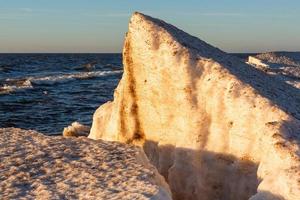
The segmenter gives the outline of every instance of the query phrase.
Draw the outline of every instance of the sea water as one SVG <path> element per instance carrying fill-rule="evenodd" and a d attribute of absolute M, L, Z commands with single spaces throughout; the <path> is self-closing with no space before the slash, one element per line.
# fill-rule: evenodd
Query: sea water
<path fill-rule="evenodd" d="M 32 129 L 49 135 L 56 134 L 60 134 L 65 127 L 76 121 L 86 125 L 91 125 L 93 113 L 99 106 L 109 100 L 112 100 L 113 92 L 121 77 L 123 71 L 121 54 L 0 54 L 0 127 L 16 127 L 26 129 Z"/>

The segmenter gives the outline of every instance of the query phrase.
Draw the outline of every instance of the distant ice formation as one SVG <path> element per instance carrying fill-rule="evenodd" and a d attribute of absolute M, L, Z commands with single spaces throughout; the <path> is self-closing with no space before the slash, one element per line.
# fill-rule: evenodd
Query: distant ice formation
<path fill-rule="evenodd" d="M 265 53 L 259 54 L 255 56 L 249 56 L 248 61 L 248 63 L 257 68 L 267 73 L 268 75 L 275 76 L 279 79 L 280 79 L 293 86 L 296 88 L 300 89 L 300 52 L 271 52 L 269 53 Z"/>

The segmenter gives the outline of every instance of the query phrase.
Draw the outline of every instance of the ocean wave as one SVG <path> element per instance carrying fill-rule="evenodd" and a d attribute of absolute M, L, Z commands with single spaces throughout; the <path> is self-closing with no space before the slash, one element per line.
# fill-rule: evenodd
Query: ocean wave
<path fill-rule="evenodd" d="M 9 82 L 0 87 L 0 94 L 7 94 L 17 90 L 20 90 L 29 89 L 33 88 L 33 87 L 30 80 L 16 80 L 15 82 L 13 81 L 7 81 Z"/>
<path fill-rule="evenodd" d="M 30 77 L 19 79 L 6 79 L 4 83 L 0 87 L 0 94 L 5 94 L 10 93 L 17 90 L 34 88 L 32 87 L 35 85 L 52 85 L 60 83 L 63 83 L 80 79 L 88 79 L 97 77 L 101 77 L 110 75 L 119 74 L 123 72 L 123 70 L 117 70 L 113 71 L 98 71 L 90 72 L 70 73 L 57 75 L 53 75 L 41 77 Z"/>
<path fill-rule="evenodd" d="M 118 74 L 122 73 L 124 71 L 120 70 L 115 70 L 117 71 L 99 71 L 89 72 L 71 73 L 67 74 L 55 75 L 48 76 L 37 78 L 33 78 L 29 79 L 33 84 L 37 84 L 37 85 L 41 84 L 46 85 L 52 85 L 58 83 L 63 83 L 75 80 L 76 79 L 88 79 L 97 77 L 101 77 L 109 75 Z"/>

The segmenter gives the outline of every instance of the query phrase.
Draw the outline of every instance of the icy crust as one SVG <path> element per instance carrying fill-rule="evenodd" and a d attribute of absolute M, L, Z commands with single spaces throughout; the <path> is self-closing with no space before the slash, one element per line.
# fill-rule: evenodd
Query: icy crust
<path fill-rule="evenodd" d="M 179 200 L 197 199 L 202 200 L 243 200 L 248 199 L 262 200 L 277 199 L 298 200 L 300 195 L 300 162 L 299 158 L 300 102 L 300 95 L 299 90 L 283 81 L 245 63 L 239 59 L 228 54 L 160 20 L 136 12 L 131 18 L 123 49 L 123 60 L 124 72 L 121 80 L 114 94 L 114 101 L 106 103 L 98 108 L 93 117 L 93 123 L 89 137 L 93 139 L 112 140 L 135 144 L 143 147 L 149 159 L 166 179 L 169 184 L 174 199 Z"/>
<path fill-rule="evenodd" d="M 53 137 L 45 136 L 36 132 L 12 128 L 0 129 L 0 153 L 1 157 L 0 168 L 0 198 L 3 199 L 97 199 L 126 199 L 130 200 L 135 199 L 171 199 L 168 190 L 168 188 L 164 181 L 157 173 L 154 167 L 149 164 L 144 158 L 143 152 L 135 147 L 115 142 L 94 141 L 84 137 L 76 138 Z"/>
<path fill-rule="evenodd" d="M 78 137 L 79 136 L 87 136 L 89 134 L 90 128 L 90 127 L 79 123 L 79 122 L 76 121 L 74 122 L 69 126 L 64 128 L 63 132 L 63 136 L 67 137 L 72 136 Z"/>

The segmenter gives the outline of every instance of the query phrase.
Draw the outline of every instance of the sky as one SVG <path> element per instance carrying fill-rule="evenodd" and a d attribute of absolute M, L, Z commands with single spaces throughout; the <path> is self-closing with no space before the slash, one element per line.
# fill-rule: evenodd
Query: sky
<path fill-rule="evenodd" d="M 194 0 L 77 0 L 0 0 L 0 53 L 85 53 L 117 53 L 122 51 L 124 37 L 128 27 L 129 18 L 135 10 L 151 16 L 162 19 L 199 38 L 227 52 L 243 53 L 273 51 L 300 51 L 300 0 Z"/>

